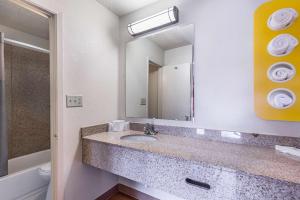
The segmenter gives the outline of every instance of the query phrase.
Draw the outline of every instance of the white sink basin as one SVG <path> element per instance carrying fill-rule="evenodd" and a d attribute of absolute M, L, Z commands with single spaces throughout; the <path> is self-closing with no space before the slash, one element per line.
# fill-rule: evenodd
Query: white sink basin
<path fill-rule="evenodd" d="M 147 135 L 141 135 L 138 134 L 134 135 L 129 135 L 123 136 L 119 139 L 123 140 L 137 142 L 152 142 L 157 140 L 157 138 L 153 136 Z"/>

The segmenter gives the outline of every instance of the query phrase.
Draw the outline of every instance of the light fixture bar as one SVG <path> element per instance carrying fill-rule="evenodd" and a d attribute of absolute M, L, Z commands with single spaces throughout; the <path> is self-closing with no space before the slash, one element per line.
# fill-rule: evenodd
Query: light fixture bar
<path fill-rule="evenodd" d="M 177 23 L 179 20 L 179 12 L 178 7 L 174 6 L 170 8 L 168 8 L 168 9 L 151 16 L 138 21 L 132 23 L 128 25 L 128 31 L 132 36 L 136 36 L 155 30 Z"/>

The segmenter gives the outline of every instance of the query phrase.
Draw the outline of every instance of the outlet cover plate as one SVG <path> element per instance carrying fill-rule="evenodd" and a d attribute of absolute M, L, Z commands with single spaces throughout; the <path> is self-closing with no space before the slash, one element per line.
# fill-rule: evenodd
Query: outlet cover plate
<path fill-rule="evenodd" d="M 67 108 L 78 107 L 83 107 L 83 105 L 82 96 L 71 96 L 67 95 L 66 98 L 66 104 Z"/>

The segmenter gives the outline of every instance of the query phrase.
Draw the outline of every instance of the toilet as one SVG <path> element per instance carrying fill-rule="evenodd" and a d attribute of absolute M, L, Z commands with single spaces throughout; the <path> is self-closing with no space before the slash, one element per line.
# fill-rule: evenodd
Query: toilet
<path fill-rule="evenodd" d="M 43 179 L 49 183 L 47 191 L 47 194 L 45 200 L 50 200 L 52 199 L 51 194 L 51 163 L 46 163 L 48 164 L 45 164 L 39 167 L 39 174 Z"/>

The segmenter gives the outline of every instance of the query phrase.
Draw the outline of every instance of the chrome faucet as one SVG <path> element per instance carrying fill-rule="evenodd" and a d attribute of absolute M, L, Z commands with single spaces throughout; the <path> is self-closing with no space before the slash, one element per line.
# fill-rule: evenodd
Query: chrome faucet
<path fill-rule="evenodd" d="M 159 132 L 155 131 L 154 125 L 149 123 L 146 123 L 144 129 L 144 134 L 147 135 L 157 135 L 158 133 Z"/>

